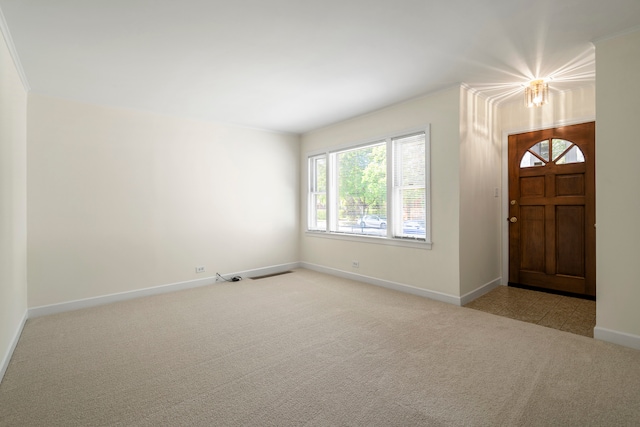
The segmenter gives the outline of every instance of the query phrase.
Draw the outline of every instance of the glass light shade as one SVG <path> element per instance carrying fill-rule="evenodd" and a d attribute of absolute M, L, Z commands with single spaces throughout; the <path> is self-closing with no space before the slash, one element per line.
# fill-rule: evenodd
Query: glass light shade
<path fill-rule="evenodd" d="M 529 83 L 529 85 L 525 87 L 525 105 L 529 107 L 535 106 L 536 107 L 546 104 L 548 101 L 548 84 L 544 80 L 540 79 L 541 80 L 535 80 Z"/>

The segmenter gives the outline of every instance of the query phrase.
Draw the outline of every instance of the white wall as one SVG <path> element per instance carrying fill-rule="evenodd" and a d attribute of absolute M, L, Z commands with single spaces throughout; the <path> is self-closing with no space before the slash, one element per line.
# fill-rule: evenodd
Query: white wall
<path fill-rule="evenodd" d="M 640 133 L 638 129 L 638 118 L 640 108 L 640 31 L 596 43 L 597 86 L 596 165 L 597 265 L 597 317 L 596 336 L 624 343 L 620 338 L 625 334 L 632 334 L 635 347 L 640 349 L 640 271 L 637 264 L 640 259 L 640 194 L 638 188 L 640 181 Z M 611 331 L 615 331 L 617 335 L 607 335 Z"/>
<path fill-rule="evenodd" d="M 91 105 L 30 94 L 28 115 L 28 204 L 29 308 L 192 280 L 215 275 L 249 270 L 298 261 L 299 141 L 296 135 L 274 133 Z M 205 266 L 207 272 L 195 275 L 195 266 Z"/>
<path fill-rule="evenodd" d="M 501 141 L 496 119 L 496 107 L 477 94 L 462 87 L 461 94 L 460 136 L 460 294 L 464 295 L 472 292 L 485 285 L 501 283 L 501 223 L 500 219 L 501 157 Z"/>
<path fill-rule="evenodd" d="M 500 123 L 503 132 L 510 133 L 519 133 L 537 129 L 543 129 L 566 124 L 572 124 L 591 121 L 595 120 L 595 85 L 591 84 L 571 91 L 557 92 L 550 91 L 550 100 L 548 104 L 537 108 L 526 107 L 522 99 L 500 105 L 499 111 Z M 554 83 L 550 83 L 551 88 Z"/>
<path fill-rule="evenodd" d="M 459 166 L 460 126 L 459 120 L 460 104 L 460 88 L 456 87 L 418 98 L 375 112 L 305 134 L 302 138 L 301 170 L 300 180 L 304 183 L 301 187 L 301 210 L 302 226 L 301 261 L 336 270 L 402 284 L 459 297 L 459 218 L 460 204 Z M 431 124 L 432 242 L 433 250 L 409 248 L 315 237 L 306 233 L 306 154 L 315 150 L 368 140 L 395 132 Z M 351 267 L 352 260 L 358 260 L 360 264 L 358 270 Z"/>
<path fill-rule="evenodd" d="M 27 261 L 26 202 L 27 198 L 26 179 L 26 140 L 27 96 L 3 36 L 0 36 L 0 380 L 2 379 L 12 348 L 15 343 L 27 311 Z"/>

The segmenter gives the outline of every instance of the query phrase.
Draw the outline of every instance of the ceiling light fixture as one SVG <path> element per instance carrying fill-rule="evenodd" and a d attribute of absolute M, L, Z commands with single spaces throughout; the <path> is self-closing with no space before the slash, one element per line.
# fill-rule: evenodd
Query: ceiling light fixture
<path fill-rule="evenodd" d="M 548 82 L 544 79 L 538 79 L 530 82 L 525 88 L 524 94 L 525 96 L 525 105 L 528 107 L 538 107 L 547 103 L 548 101 Z"/>

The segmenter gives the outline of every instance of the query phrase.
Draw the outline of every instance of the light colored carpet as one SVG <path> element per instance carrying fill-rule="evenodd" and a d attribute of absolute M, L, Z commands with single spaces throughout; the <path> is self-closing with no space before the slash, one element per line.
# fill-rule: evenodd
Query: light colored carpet
<path fill-rule="evenodd" d="M 357 426 L 467 425 L 471 426 L 640 425 L 640 351 L 556 330 L 304 270 L 298 270 L 291 274 L 217 285 L 29 320 L 0 387 L 0 426 L 161 426 Z"/>

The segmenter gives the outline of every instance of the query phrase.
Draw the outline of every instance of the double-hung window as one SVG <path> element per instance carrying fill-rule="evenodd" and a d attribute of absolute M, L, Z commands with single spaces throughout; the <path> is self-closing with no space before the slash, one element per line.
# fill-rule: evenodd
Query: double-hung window
<path fill-rule="evenodd" d="M 326 187 L 327 177 L 327 159 L 325 155 L 320 155 L 309 158 L 309 196 L 310 214 L 308 224 L 308 230 L 313 230 L 322 231 L 326 230 L 327 224 L 327 191 Z"/>
<path fill-rule="evenodd" d="M 307 230 L 333 236 L 374 238 L 378 242 L 412 242 L 430 246 L 429 179 L 429 127 L 392 135 L 365 143 L 348 146 L 313 154 L 308 157 L 309 180 L 308 185 L 308 213 Z"/>

